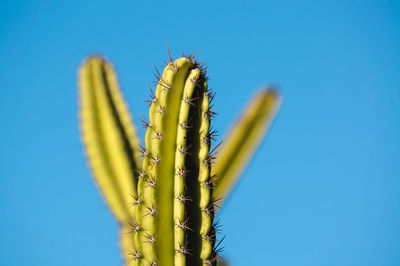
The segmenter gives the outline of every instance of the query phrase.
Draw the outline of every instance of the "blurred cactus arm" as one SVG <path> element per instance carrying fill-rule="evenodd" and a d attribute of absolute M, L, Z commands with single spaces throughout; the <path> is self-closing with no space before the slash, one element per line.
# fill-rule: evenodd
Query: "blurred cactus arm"
<path fill-rule="evenodd" d="M 273 90 L 266 89 L 257 93 L 242 112 L 237 121 L 229 132 L 216 159 L 215 165 L 212 169 L 212 175 L 216 175 L 216 183 L 214 192 L 216 197 L 221 199 L 221 203 L 227 198 L 229 193 L 233 188 L 244 169 L 262 140 L 280 105 L 280 99 L 278 93 Z"/>
<path fill-rule="evenodd" d="M 136 171 L 140 163 L 139 153 L 138 151 L 139 141 L 136 135 L 136 131 L 117 83 L 116 75 L 110 64 L 101 57 L 94 56 L 89 58 L 82 64 L 79 75 L 80 98 L 80 123 L 82 139 L 93 176 L 111 210 L 120 223 L 128 223 L 133 221 L 133 215 L 129 210 L 129 206 L 132 201 L 131 197 L 136 196 Z"/>

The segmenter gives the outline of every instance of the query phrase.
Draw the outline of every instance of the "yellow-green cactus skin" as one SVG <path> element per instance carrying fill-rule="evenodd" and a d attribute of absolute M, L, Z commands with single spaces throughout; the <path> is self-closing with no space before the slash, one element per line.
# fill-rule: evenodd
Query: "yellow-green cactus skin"
<path fill-rule="evenodd" d="M 184 56 L 174 61 L 170 58 L 161 74 L 157 73 L 155 93 L 151 92 L 152 97 L 149 109 L 149 120 L 141 120 L 146 129 L 145 144 L 141 146 L 118 84 L 116 75 L 110 63 L 100 56 L 94 56 L 85 60 L 79 72 L 81 134 L 89 164 L 95 180 L 112 212 L 120 224 L 120 245 L 126 265 L 176 266 L 217 265 L 219 257 L 216 238 L 218 227 L 214 220 L 217 200 L 222 203 L 230 191 L 263 137 L 279 106 L 280 100 L 276 90 L 264 90 L 258 93 L 245 109 L 221 146 L 216 145 L 212 148 L 215 132 L 211 130 L 210 124 L 215 115 L 212 104 L 213 92 L 208 89 L 206 68 L 192 56 Z"/>

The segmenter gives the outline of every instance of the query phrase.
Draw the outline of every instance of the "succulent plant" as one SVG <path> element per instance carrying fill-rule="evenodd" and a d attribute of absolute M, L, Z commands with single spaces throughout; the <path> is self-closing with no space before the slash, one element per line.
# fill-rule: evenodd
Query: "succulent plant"
<path fill-rule="evenodd" d="M 163 266 L 178 265 L 216 265 L 219 257 L 216 237 L 218 232 L 218 223 L 214 221 L 216 206 L 224 201 L 264 135 L 279 106 L 279 96 L 274 90 L 266 89 L 256 94 L 233 127 L 222 145 L 212 145 L 215 133 L 209 125 L 214 116 L 212 101 L 214 93 L 208 89 L 206 67 L 191 55 L 173 61 L 171 55 L 162 74 L 156 73 L 157 80 L 155 92 L 151 91 L 149 114 L 149 120 L 142 118 L 142 124 L 146 128 L 145 145 L 141 145 L 126 104 L 119 88 L 116 75 L 110 63 L 100 56 L 94 56 L 85 60 L 81 67 L 79 75 L 81 133 L 87 156 L 95 180 L 111 210 L 121 226 L 120 243 L 122 252 L 126 265 L 159 265 Z"/>

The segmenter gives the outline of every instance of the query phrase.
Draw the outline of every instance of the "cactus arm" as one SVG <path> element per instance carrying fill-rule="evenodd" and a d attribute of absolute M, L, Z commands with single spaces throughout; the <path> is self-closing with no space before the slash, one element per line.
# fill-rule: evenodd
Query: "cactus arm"
<path fill-rule="evenodd" d="M 132 221 L 132 215 L 129 211 L 129 197 L 136 194 L 134 170 L 139 164 L 139 158 L 136 149 L 139 142 L 128 112 L 117 83 L 116 76 L 110 64 L 100 57 L 95 56 L 88 59 L 84 62 L 80 70 L 79 86 L 80 88 L 80 116 L 82 140 L 85 145 L 87 157 L 92 170 L 92 174 L 112 212 L 120 223 L 126 223 Z"/>
<path fill-rule="evenodd" d="M 244 110 L 226 138 L 216 160 L 215 165 L 212 170 L 212 175 L 216 175 L 215 197 L 219 198 L 224 201 L 235 184 L 256 149 L 259 145 L 264 136 L 280 105 L 280 98 L 276 91 L 266 89 L 256 94 Z"/>

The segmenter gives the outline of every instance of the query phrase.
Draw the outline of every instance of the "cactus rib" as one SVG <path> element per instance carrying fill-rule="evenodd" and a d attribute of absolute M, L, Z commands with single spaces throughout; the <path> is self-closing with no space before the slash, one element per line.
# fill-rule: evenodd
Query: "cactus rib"
<path fill-rule="evenodd" d="M 174 178 L 174 225 L 175 223 L 174 232 L 174 247 L 176 251 L 175 254 L 175 265 L 184 266 L 186 263 L 186 258 L 187 246 L 185 236 L 185 232 L 190 228 L 188 225 L 188 220 L 185 213 L 185 208 L 186 200 L 185 202 L 186 193 L 185 189 L 186 185 L 187 168 L 186 156 L 189 155 L 190 141 L 187 141 L 187 134 L 191 127 L 189 123 L 189 113 L 191 105 L 190 102 L 192 98 L 195 87 L 195 83 L 191 80 L 198 80 L 200 73 L 200 69 L 192 69 L 190 72 L 185 82 L 182 100 L 180 107 L 176 142 Z"/>

